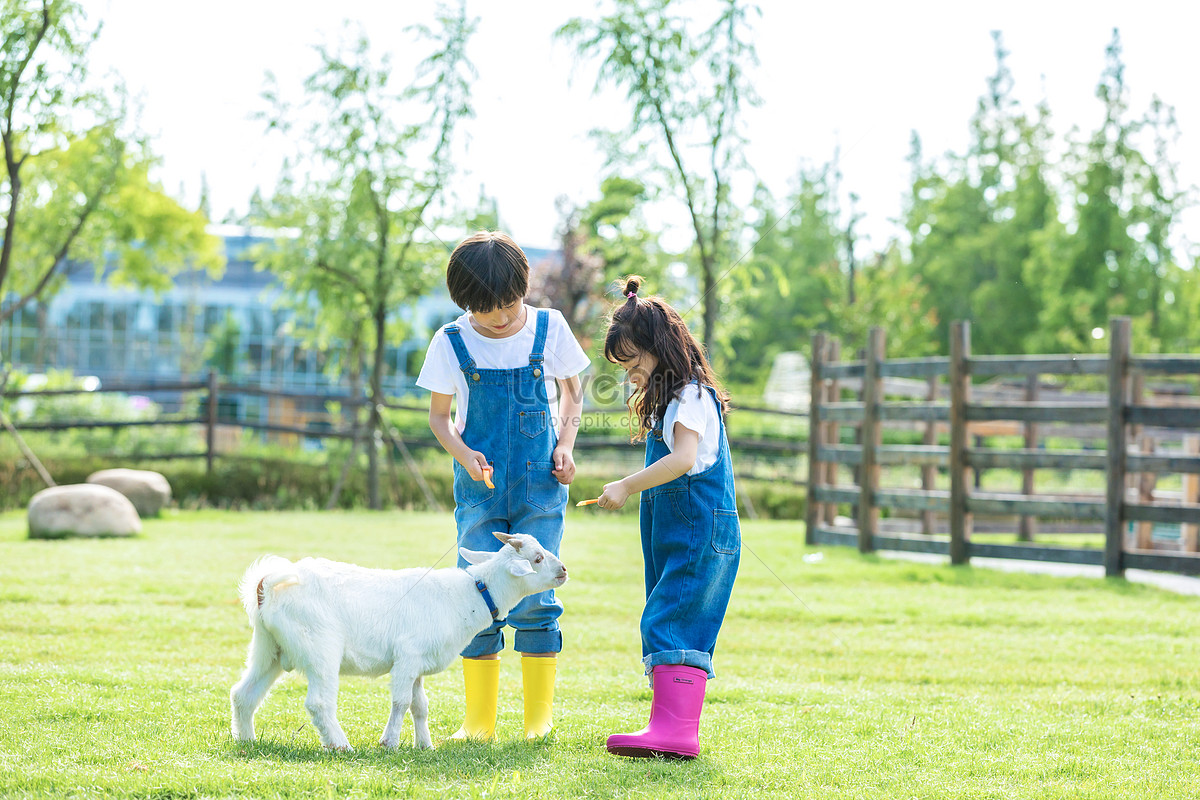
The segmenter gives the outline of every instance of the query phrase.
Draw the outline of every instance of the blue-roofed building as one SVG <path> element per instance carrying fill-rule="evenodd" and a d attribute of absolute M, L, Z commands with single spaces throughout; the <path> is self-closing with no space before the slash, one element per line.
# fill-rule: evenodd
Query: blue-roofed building
<path fill-rule="evenodd" d="M 178 274 L 171 289 L 162 293 L 109 286 L 87 266 L 71 271 L 65 286 L 45 304 L 30 303 L 0 328 L 0 357 L 25 372 L 43 372 L 54 369 L 99 377 L 102 384 L 151 385 L 198 378 L 209 371 L 209 341 L 232 321 L 238 339 L 236 371 L 232 379 L 240 385 L 321 394 L 344 394 L 347 390 L 323 372 L 325 355 L 310 349 L 294 333 L 292 312 L 280 305 L 281 288 L 272 274 L 256 270 L 248 256 L 251 247 L 272 242 L 274 232 L 218 224 L 209 230 L 223 239 L 228 262 L 223 275 L 215 280 L 204 271 Z M 443 287 L 401 312 L 411 323 L 412 338 L 388 348 L 385 393 L 394 398 L 417 392 L 414 381 L 432 330 L 461 314 Z M 264 398 L 242 396 L 233 412 L 242 420 L 274 417 Z"/>

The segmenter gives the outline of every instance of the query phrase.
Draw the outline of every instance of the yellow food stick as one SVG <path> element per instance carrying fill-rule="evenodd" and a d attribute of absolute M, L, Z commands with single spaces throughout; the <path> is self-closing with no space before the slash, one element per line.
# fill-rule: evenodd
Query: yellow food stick
<path fill-rule="evenodd" d="M 580 507 L 584 506 L 591 505 L 598 503 L 598 499 L 587 499 L 589 500 L 584 500 L 577 503 L 575 507 Z"/>
<path fill-rule="evenodd" d="M 493 467 L 485 467 L 483 470 L 483 478 L 485 485 L 489 488 L 494 489 L 495 487 L 491 477 L 493 473 Z"/>

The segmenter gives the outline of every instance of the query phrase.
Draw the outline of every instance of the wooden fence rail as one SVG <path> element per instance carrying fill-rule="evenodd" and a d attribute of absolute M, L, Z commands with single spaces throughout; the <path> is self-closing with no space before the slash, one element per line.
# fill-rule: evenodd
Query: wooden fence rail
<path fill-rule="evenodd" d="M 1128 318 L 1115 318 L 1110 322 L 1108 356 L 971 356 L 969 323 L 953 323 L 949 357 L 886 360 L 883 329 L 873 328 L 861 360 L 837 363 L 838 344 L 819 332 L 813 339 L 809 456 L 810 460 L 806 540 L 811 544 L 854 544 L 861 550 L 892 549 L 946 554 L 954 564 L 967 563 L 972 556 L 1029 559 L 1104 566 L 1107 575 L 1121 575 L 1126 567 L 1200 574 L 1200 410 L 1200 398 L 1173 399 L 1169 405 L 1142 402 L 1146 376 L 1200 377 L 1200 355 L 1133 356 Z M 1039 519 L 1102 523 L 1104 550 L 1029 544 Z M 1052 495 L 1034 493 L 1034 471 L 1048 469 L 1104 472 L 1104 495 Z M 1050 375 L 1104 375 L 1108 389 L 1087 399 L 1039 399 L 1039 378 Z M 1048 425 L 1103 431 L 1104 450 L 1046 450 L 1037 446 Z M 1019 544 L 972 542 L 975 515 L 1017 515 Z M 1024 378 L 1024 400 L 974 398 L 974 378 L 1017 375 Z M 925 378 L 930 384 L 926 403 L 886 400 L 884 378 Z M 981 491 L 979 474 L 988 468 L 1020 471 L 1023 485 L 1019 493 Z M 922 445 L 883 445 L 881 433 L 887 423 L 919 423 L 926 429 Z M 1009 449 L 982 446 L 980 431 L 999 422 L 1024 435 L 1024 447 Z M 920 466 L 922 489 L 881 486 L 881 467 Z M 881 510 L 920 514 L 921 534 L 881 531 Z M 1173 553 L 1156 548 L 1150 532 L 1154 523 L 1181 526 L 1180 542 Z M 1152 489 L 1160 473 L 1182 474 L 1184 489 L 1177 502 Z M 1181 452 L 1154 452 L 1154 440 L 1140 432 L 1170 431 L 1185 444 Z M 831 385 L 857 380 L 859 400 L 845 403 Z M 837 466 L 855 467 L 855 486 L 836 486 Z M 854 444 L 841 443 L 837 424 L 857 428 Z M 949 472 L 949 490 L 933 488 L 937 470 Z M 948 519 L 948 538 L 938 538 L 937 514 Z M 835 508 L 850 505 L 850 518 L 836 516 Z M 939 399 L 938 381 L 947 381 L 947 398 Z M 948 444 L 939 444 L 938 433 L 948 430 Z M 1131 540 L 1130 525 L 1139 531 Z"/>
<path fill-rule="evenodd" d="M 120 429 L 140 427 L 199 427 L 203 445 L 190 452 L 137 453 L 138 460 L 203 459 L 210 475 L 217 457 L 226 458 L 228 454 L 221 452 L 219 430 L 233 427 L 267 433 L 290 434 L 314 440 L 363 441 L 364 433 L 350 425 L 312 427 L 307 425 L 276 421 L 232 421 L 219 416 L 222 399 L 240 395 L 261 396 L 288 401 L 335 402 L 343 407 L 356 408 L 368 406 L 370 398 L 305 392 L 292 392 L 240 385 L 220 380 L 211 372 L 204 381 L 180 381 L 164 384 L 137 384 L 111 383 L 95 389 L 1 390 L 0 397 L 8 399 L 32 399 L 103 393 L 146 395 L 200 393 L 199 414 L 174 414 L 150 420 L 82 420 L 26 421 L 19 426 L 24 432 L 52 432 L 76 429 Z M 806 480 L 795 476 L 795 459 L 803 457 L 807 447 L 804 440 L 730 436 L 730 445 L 740 452 L 786 463 L 788 475 L 771 477 L 774 482 L 785 482 L 800 489 L 806 485 Z M 590 434 L 576 439 L 576 450 L 614 452 L 638 450 L 626 435 L 616 436 Z M 403 439 L 403 446 L 414 451 L 442 447 L 427 429 L 423 435 Z M 808 412 L 738 406 L 738 412 L 805 419 Z M 428 413 L 428 407 L 409 402 L 388 401 L 385 408 Z M 747 469 L 738 472 L 740 479 L 762 477 Z"/>

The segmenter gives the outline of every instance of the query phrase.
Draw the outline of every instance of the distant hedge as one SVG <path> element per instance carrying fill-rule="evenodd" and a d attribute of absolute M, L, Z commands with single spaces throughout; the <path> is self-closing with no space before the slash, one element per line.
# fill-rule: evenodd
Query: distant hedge
<path fill-rule="evenodd" d="M 341 463 L 321 464 L 280 459 L 218 457 L 211 475 L 206 474 L 204 459 L 161 461 L 126 458 L 115 464 L 112 458 L 88 457 L 45 461 L 45 466 L 58 484 L 81 483 L 94 471 L 116 466 L 153 470 L 164 474 L 173 488 L 173 504 L 186 509 L 207 507 L 262 510 L 324 509 L 341 469 Z M 805 488 L 788 483 L 755 480 L 738 482 L 740 491 L 748 496 L 757 516 L 767 518 L 804 519 Z M 0 462 L 0 511 L 24 508 L 33 494 L 45 487 L 40 478 L 28 463 L 17 461 Z M 453 474 L 448 458 L 444 464 L 422 466 L 422 475 L 436 497 L 448 509 L 453 507 Z M 366 471 L 354 468 L 348 476 L 339 499 L 338 508 L 363 508 L 368 505 Z M 598 496 L 604 484 L 621 476 L 580 472 L 571 486 L 570 503 Z M 404 468 L 398 469 L 400 508 L 426 509 L 426 500 L 414 477 Z M 386 508 L 396 506 L 391 475 L 384 469 L 381 488 Z M 626 505 L 625 513 L 637 512 L 636 501 Z M 739 501 L 740 512 L 746 516 L 750 511 Z"/>

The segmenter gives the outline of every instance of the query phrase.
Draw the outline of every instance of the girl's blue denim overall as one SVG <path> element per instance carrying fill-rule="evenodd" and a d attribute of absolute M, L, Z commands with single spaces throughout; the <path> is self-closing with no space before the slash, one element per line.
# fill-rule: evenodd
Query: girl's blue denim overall
<path fill-rule="evenodd" d="M 535 338 L 528 365 L 512 369 L 478 369 L 454 323 L 444 328 L 468 383 L 470 396 L 462 438 L 467 446 L 484 454 L 493 469 L 494 490 L 476 480 L 456 461 L 454 465 L 455 516 L 460 546 L 479 551 L 498 551 L 502 545 L 493 535 L 493 531 L 533 535 L 546 550 L 559 554 L 568 489 L 553 476 L 552 454 L 557 440 L 543 372 L 543 356 L 549 320 L 548 311 L 537 310 Z M 514 650 L 524 653 L 560 653 L 563 644 L 558 621 L 563 609 L 552 590 L 524 598 L 509 614 L 478 635 L 461 654 L 469 658 L 499 653 L 505 645 L 502 629 L 506 623 L 516 629 Z M 458 567 L 465 568 L 468 564 L 459 556 Z"/>
<path fill-rule="evenodd" d="M 659 664 L 684 665 L 705 670 L 714 678 L 712 659 L 717 636 L 725 615 L 740 560 L 740 529 L 729 446 L 720 403 L 711 387 L 706 387 L 717 402 L 721 436 L 716 463 L 695 475 L 684 475 L 641 493 L 640 517 L 647 601 L 640 624 L 644 664 L 648 675 Z M 670 453 L 663 439 L 663 422 L 660 418 L 647 437 L 645 466 L 649 466 Z"/>

